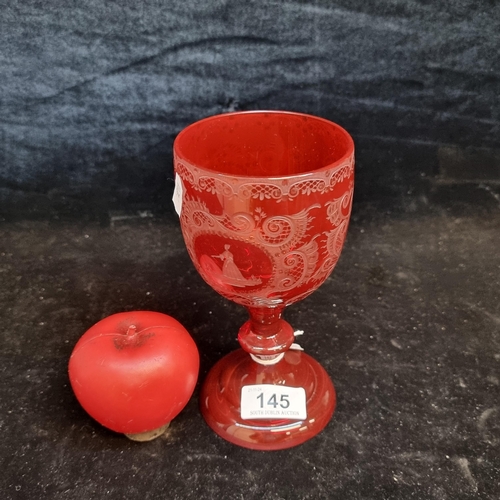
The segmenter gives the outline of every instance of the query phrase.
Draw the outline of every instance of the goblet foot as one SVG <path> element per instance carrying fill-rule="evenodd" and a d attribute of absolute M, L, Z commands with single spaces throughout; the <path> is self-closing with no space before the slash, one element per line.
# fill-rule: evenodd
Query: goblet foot
<path fill-rule="evenodd" d="M 278 450 L 292 447 L 303 443 L 317 434 L 327 425 L 333 414 L 336 402 L 336 395 L 332 382 L 323 367 L 309 355 L 297 350 L 288 350 L 281 361 L 273 365 L 262 365 L 253 361 L 248 353 L 240 349 L 225 356 L 210 371 L 203 385 L 200 398 L 202 415 L 214 432 L 231 443 L 247 448 L 258 450 Z M 307 417 L 299 420 L 283 418 L 275 419 L 242 419 L 241 414 L 241 397 L 242 387 L 262 384 L 289 387 L 302 387 L 305 391 Z"/>

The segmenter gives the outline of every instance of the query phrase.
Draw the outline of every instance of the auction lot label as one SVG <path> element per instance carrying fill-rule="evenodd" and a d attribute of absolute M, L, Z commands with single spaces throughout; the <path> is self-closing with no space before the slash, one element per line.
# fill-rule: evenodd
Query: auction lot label
<path fill-rule="evenodd" d="M 245 420 L 262 419 L 282 419 L 303 420 L 307 418 L 306 400 L 306 396 L 304 388 L 298 387 L 290 387 L 278 385 L 264 384 L 259 385 L 251 385 L 242 387 L 241 396 L 241 418 Z"/>

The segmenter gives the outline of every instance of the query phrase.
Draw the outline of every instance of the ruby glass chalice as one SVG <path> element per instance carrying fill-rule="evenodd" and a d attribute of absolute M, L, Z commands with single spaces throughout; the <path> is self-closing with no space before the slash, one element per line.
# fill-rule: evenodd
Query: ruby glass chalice
<path fill-rule="evenodd" d="M 319 433 L 332 417 L 336 400 L 334 387 L 325 369 L 294 342 L 297 332 L 281 317 L 285 307 L 308 296 L 324 282 L 336 265 L 345 239 L 352 203 L 354 176 L 354 146 L 350 135 L 337 124 L 315 116 L 291 112 L 271 111 L 251 111 L 216 115 L 194 123 L 179 133 L 174 144 L 174 159 L 176 178 L 174 197 L 187 250 L 200 275 L 219 294 L 247 308 L 250 318 L 239 330 L 238 338 L 241 348 L 225 356 L 210 371 L 202 387 L 200 397 L 201 411 L 208 425 L 224 439 L 247 448 L 263 450 L 283 449 L 300 444 Z"/>

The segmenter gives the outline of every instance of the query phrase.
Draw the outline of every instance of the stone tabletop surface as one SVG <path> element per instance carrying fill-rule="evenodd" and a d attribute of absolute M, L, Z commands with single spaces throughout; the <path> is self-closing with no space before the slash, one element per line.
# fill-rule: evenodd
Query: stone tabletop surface
<path fill-rule="evenodd" d="M 498 210 L 430 208 L 416 213 L 393 213 L 355 204 L 346 245 L 335 272 L 314 295 L 288 308 L 286 317 L 294 327 L 305 331 L 300 344 L 325 367 L 335 384 L 339 402 L 333 419 L 322 433 L 300 447 L 274 452 L 250 451 L 223 441 L 208 428 L 198 410 L 199 383 L 192 398 L 164 436 L 148 443 L 135 443 L 100 426 L 87 415 L 73 396 L 66 369 L 73 346 L 90 326 L 107 315 L 121 311 L 141 309 L 160 311 L 173 316 L 185 325 L 197 343 L 201 356 L 200 383 L 218 358 L 238 347 L 235 334 L 247 316 L 243 308 L 221 298 L 200 279 L 189 259 L 175 215 L 115 217 L 106 225 L 90 221 L 9 221 L 1 226 L 0 350 L 2 382 L 0 386 L 1 464 L 0 487 L 3 498 L 22 499 L 265 499 L 416 499 L 456 500 L 473 498 L 498 499 L 500 495 L 500 267 Z"/>

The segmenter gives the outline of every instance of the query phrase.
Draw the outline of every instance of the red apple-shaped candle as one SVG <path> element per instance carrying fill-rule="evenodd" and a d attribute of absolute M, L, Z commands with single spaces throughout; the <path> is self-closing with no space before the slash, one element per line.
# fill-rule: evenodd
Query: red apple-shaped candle
<path fill-rule="evenodd" d="M 111 430 L 125 434 L 132 439 L 142 441 L 152 439 L 163 433 L 171 420 L 177 416 L 186 405 L 193 393 L 197 380 L 199 368 L 199 355 L 195 342 L 183 326 L 175 319 L 162 313 L 147 311 L 135 311 L 114 314 L 98 322 L 87 331 L 76 344 L 69 362 L 69 376 L 73 390 L 82 407 L 98 422 Z"/>

